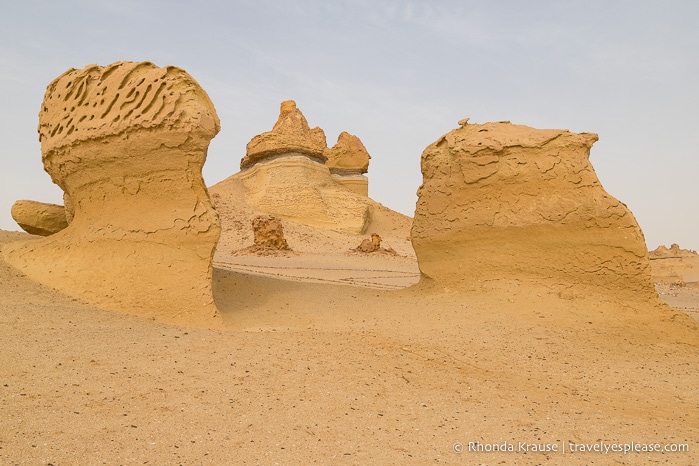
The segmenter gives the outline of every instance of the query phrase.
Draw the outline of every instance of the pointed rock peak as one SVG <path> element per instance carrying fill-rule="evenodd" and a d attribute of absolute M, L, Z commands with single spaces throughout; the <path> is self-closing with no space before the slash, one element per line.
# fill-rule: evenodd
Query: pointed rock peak
<path fill-rule="evenodd" d="M 261 161 L 273 156 L 280 156 L 286 154 L 304 155 L 320 163 L 325 163 L 324 151 L 327 147 L 325 135 L 322 129 L 318 127 L 311 129 L 305 117 L 297 107 L 295 101 L 288 100 L 281 103 L 279 117 L 272 130 L 253 137 L 246 147 L 246 155 L 241 161 L 241 169 L 246 169 Z"/>
<path fill-rule="evenodd" d="M 306 119 L 302 113 L 297 107 L 295 101 L 291 100 L 288 100 L 281 103 L 279 116 L 277 121 L 272 130 L 273 132 L 280 133 L 297 134 L 299 135 L 310 136 L 310 128 Z"/>

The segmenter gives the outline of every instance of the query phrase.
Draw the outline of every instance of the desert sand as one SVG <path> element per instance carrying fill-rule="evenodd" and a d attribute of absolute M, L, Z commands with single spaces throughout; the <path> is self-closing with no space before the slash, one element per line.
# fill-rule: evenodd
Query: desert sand
<path fill-rule="evenodd" d="M 660 304 L 650 307 L 600 292 L 564 300 L 543 288 L 519 285 L 490 286 L 487 282 L 466 294 L 422 294 L 411 289 L 385 290 L 385 270 L 416 280 L 396 257 L 341 255 L 322 264 L 320 258 L 302 254 L 290 257 L 239 257 L 236 264 L 214 268 L 214 296 L 226 328 L 215 330 L 180 327 L 99 309 L 35 283 L 4 263 L 0 264 L 0 366 L 3 422 L 0 431 L 0 464 L 500 464 L 696 464 L 699 428 L 696 363 L 699 356 L 697 326 L 687 315 Z M 689 443 L 690 453 L 603 454 L 595 453 L 454 453 L 453 445 L 472 441 L 487 443 L 636 442 Z M 28 234 L 3 232 L 2 241 L 27 238 Z"/>
<path fill-rule="evenodd" d="M 632 212 L 603 190 L 588 159 L 596 134 L 532 128 L 507 122 L 472 125 L 466 120 L 426 148 L 422 156 L 423 179 L 414 219 L 393 211 L 365 195 L 368 154 L 358 138 L 337 143 L 350 165 L 330 163 L 323 130 L 311 127 L 292 101 L 284 102 L 273 130 L 251 138 L 239 173 L 206 189 L 199 170 L 219 123 L 205 93 L 183 70 L 125 62 L 66 73 L 55 80 L 87 74 L 84 88 L 74 78 L 46 92 L 108 92 L 98 85 L 119 77 L 116 112 L 138 101 L 128 90 L 145 84 L 171 86 L 161 102 L 178 116 L 163 121 L 143 110 L 138 122 L 126 112 L 110 126 L 86 126 L 63 142 L 54 138 L 74 110 L 65 110 L 41 146 L 45 167 L 67 194 L 65 228 L 45 237 L 0 230 L 0 464 L 654 464 L 691 465 L 699 463 L 699 391 L 696 364 L 699 359 L 698 301 L 685 292 L 681 306 L 671 299 L 675 289 L 696 290 L 693 258 L 676 252 L 649 254 Z M 30 211 L 21 218 L 41 219 Z M 136 69 L 148 76 L 132 79 Z"/>

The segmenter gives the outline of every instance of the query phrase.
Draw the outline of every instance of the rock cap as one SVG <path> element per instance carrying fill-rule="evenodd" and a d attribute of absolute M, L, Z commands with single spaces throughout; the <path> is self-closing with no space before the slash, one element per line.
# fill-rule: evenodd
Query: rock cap
<path fill-rule="evenodd" d="M 248 168 L 260 161 L 278 155 L 292 153 L 304 155 L 321 163 L 325 163 L 326 159 L 324 152 L 327 147 L 325 134 L 321 128 L 317 127 L 311 129 L 305 117 L 297 107 L 295 101 L 288 100 L 281 103 L 279 117 L 272 130 L 253 137 L 246 147 L 246 155 L 241 161 L 241 170 Z"/>
<path fill-rule="evenodd" d="M 350 174 L 362 174 L 367 173 L 369 164 L 370 156 L 360 139 L 356 136 L 344 131 L 338 136 L 337 143 L 333 147 L 325 150 L 325 154 L 327 158 L 326 164 L 330 169 L 331 173 Z"/>

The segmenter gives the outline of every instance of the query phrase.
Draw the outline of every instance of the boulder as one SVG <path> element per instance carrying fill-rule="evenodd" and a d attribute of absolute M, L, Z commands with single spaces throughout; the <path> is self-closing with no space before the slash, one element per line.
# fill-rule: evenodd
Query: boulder
<path fill-rule="evenodd" d="M 210 141 L 219 131 L 219 119 L 207 94 L 185 70 L 171 66 L 160 68 L 151 63 L 118 62 L 106 67 L 91 65 L 79 70 L 70 69 L 48 85 L 39 116 L 39 131 L 44 168 L 71 200 L 73 219 L 67 228 L 47 238 L 13 244 L 3 250 L 6 260 L 39 282 L 103 308 L 169 322 L 208 326 L 220 324 L 212 294 L 212 259 L 220 231 L 220 224 L 203 181 L 201 171 Z"/>
<path fill-rule="evenodd" d="M 48 236 L 56 233 L 62 230 L 68 226 L 65 208 L 60 205 L 44 203 L 31 200 L 18 200 L 12 205 L 11 214 L 13 218 L 22 229 L 28 233 L 41 236 Z"/>
<path fill-rule="evenodd" d="M 371 234 L 371 239 L 364 239 L 361 243 L 356 249 L 357 251 L 367 253 L 375 252 L 381 248 L 380 243 L 381 245 L 381 237 L 377 234 Z"/>
<path fill-rule="evenodd" d="M 573 133 L 566 130 L 541 130 L 507 122 L 472 124 L 462 119 L 461 127 L 446 134 L 425 149 L 421 161 L 423 183 L 419 189 L 411 236 L 421 272 L 423 284 L 432 283 L 448 289 L 468 288 L 486 280 L 514 279 L 539 281 L 560 289 L 579 284 L 605 288 L 633 290 L 644 296 L 655 295 L 651 282 L 648 255 L 642 232 L 629 209 L 603 189 L 588 158 L 590 149 L 599 136 L 592 133 Z"/>
<path fill-rule="evenodd" d="M 272 216 L 257 216 L 252 221 L 252 226 L 254 234 L 254 247 L 259 248 L 281 250 L 288 250 L 290 249 L 284 235 L 282 223 L 279 218 Z"/>

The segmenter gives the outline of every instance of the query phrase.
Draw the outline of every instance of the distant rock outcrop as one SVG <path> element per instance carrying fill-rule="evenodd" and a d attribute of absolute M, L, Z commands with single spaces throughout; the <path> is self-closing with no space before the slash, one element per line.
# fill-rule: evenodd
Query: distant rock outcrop
<path fill-rule="evenodd" d="M 699 254 L 693 250 L 682 249 L 678 244 L 673 244 L 668 248 L 662 245 L 649 253 L 651 268 L 652 278 L 655 283 L 659 283 L 683 286 L 690 284 L 695 287 L 699 286 Z"/>
<path fill-rule="evenodd" d="M 470 286 L 484 280 L 528 278 L 564 288 L 576 284 L 590 284 L 605 288 L 626 289 L 642 292 L 643 296 L 654 294 L 650 278 L 649 262 L 642 232 L 630 211 L 603 189 L 588 159 L 591 146 L 599 138 L 594 133 L 575 134 L 565 130 L 540 130 L 507 122 L 470 125 L 467 120 L 461 120 L 461 128 L 451 131 L 426 148 L 422 155 L 423 183 L 419 190 L 411 237 L 425 283 L 434 283 L 450 289 Z"/>
<path fill-rule="evenodd" d="M 367 253 L 375 252 L 381 248 L 381 237 L 377 234 L 371 234 L 371 239 L 364 239 L 361 243 L 356 249 L 357 251 Z"/>
<path fill-rule="evenodd" d="M 368 180 L 364 175 L 368 170 L 370 156 L 366 149 L 359 138 L 346 132 L 342 132 L 338 137 L 336 145 L 325 150 L 325 154 L 327 158 L 326 164 L 330 170 L 332 178 L 338 183 L 346 187 L 354 192 L 363 196 L 368 196 Z"/>
<path fill-rule="evenodd" d="M 212 294 L 212 259 L 220 231 L 219 219 L 211 203 L 201 173 L 209 143 L 219 130 L 219 121 L 209 97 L 194 79 L 183 70 L 172 66 L 160 68 L 150 63 L 119 62 L 105 67 L 91 65 L 81 70 L 71 69 L 54 80 L 47 88 L 39 118 L 39 130 L 44 168 L 68 196 L 75 216 L 67 228 L 47 238 L 12 244 L 3 250 L 6 260 L 36 280 L 106 309 L 149 317 L 168 322 L 209 325 L 219 321 Z"/>
<path fill-rule="evenodd" d="M 46 236 L 52 235 L 62 230 L 68 226 L 65 207 L 58 205 L 45 203 L 29 200 L 18 200 L 13 205 L 11 211 L 12 217 L 23 230 L 33 235 Z"/>
<path fill-rule="evenodd" d="M 672 244 L 669 249 L 663 245 L 661 245 L 657 248 L 649 253 L 650 260 L 651 259 L 676 258 L 680 258 L 687 257 L 687 258 L 699 256 L 699 255 L 696 251 L 692 250 L 681 249 L 678 244 Z"/>
<path fill-rule="evenodd" d="M 306 119 L 292 100 L 282 102 L 278 120 L 271 131 L 256 136 L 247 144 L 245 157 L 241 161 L 240 166 L 241 170 L 248 168 L 259 161 L 267 159 L 277 155 L 294 154 L 299 154 L 321 163 L 327 161 L 323 151 L 327 148 L 324 131 L 318 127 L 311 129 Z"/>
<path fill-rule="evenodd" d="M 280 116 L 272 131 L 253 137 L 247 147 L 247 152 L 241 163 L 241 171 L 218 184 L 243 183 L 247 203 L 261 212 L 312 226 L 360 234 L 364 232 L 370 220 L 373 202 L 365 196 L 354 193 L 334 181 L 327 165 L 324 153 L 327 148 L 324 134 L 320 128 L 311 128 L 292 100 L 281 103 Z"/>

